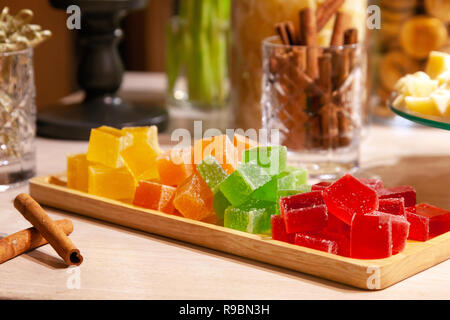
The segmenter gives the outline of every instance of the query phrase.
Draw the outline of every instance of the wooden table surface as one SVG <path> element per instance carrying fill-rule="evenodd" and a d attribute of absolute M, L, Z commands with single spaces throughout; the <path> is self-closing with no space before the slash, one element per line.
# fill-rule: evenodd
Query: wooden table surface
<path fill-rule="evenodd" d="M 0 265 L 0 298 L 15 299 L 336 299 L 450 299 L 450 261 L 446 261 L 384 290 L 378 291 L 364 291 L 329 281 L 189 244 L 52 209 L 46 208 L 52 218 L 70 218 L 74 224 L 74 231 L 71 238 L 81 250 L 85 260 L 79 268 L 66 268 L 62 261 L 49 245 L 40 248 Z M 384 180 L 386 185 L 411 184 L 417 189 L 418 201 L 426 201 L 450 209 L 450 132 L 422 127 L 387 127 L 372 124 L 361 146 L 362 173 L 377 176 Z M 38 175 L 46 175 L 65 171 L 66 154 L 87 151 L 87 142 L 65 141 L 37 138 L 37 165 Z M 14 209 L 12 201 L 17 194 L 28 191 L 27 185 L 0 194 L 0 236 L 4 236 L 29 227 L 28 222 Z M 170 139 L 167 134 L 163 139 Z"/>

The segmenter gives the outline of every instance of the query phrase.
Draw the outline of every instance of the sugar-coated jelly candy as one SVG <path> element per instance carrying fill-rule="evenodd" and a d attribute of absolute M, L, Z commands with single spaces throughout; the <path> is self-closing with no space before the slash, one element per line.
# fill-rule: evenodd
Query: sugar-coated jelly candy
<path fill-rule="evenodd" d="M 220 135 L 218 136 L 210 137 L 195 141 L 193 149 L 194 157 L 194 164 L 199 164 L 205 157 L 209 156 L 213 156 L 221 165 L 227 174 L 231 174 L 235 169 L 238 165 L 237 151 L 233 144 L 227 136 L 228 135 Z"/>
<path fill-rule="evenodd" d="M 224 214 L 226 209 L 231 206 L 231 204 L 228 200 L 219 189 L 214 195 L 213 202 L 213 209 L 216 214 L 216 215 L 219 220 L 223 220 L 224 218 Z"/>
<path fill-rule="evenodd" d="M 406 245 L 409 233 L 410 224 L 407 220 L 405 216 L 397 215 L 391 216 L 392 230 L 392 254 L 396 254 L 403 251 Z"/>
<path fill-rule="evenodd" d="M 408 239 L 420 241 L 426 241 L 436 236 L 450 231 L 450 211 L 433 206 L 425 203 L 415 205 L 415 207 L 410 207 L 406 209 L 406 216 L 411 225 Z"/>
<path fill-rule="evenodd" d="M 153 148 L 145 141 L 140 141 L 138 140 L 128 147 L 120 152 L 121 157 L 123 162 L 135 179 L 136 181 L 143 180 L 159 180 L 159 175 L 157 167 L 155 161 L 158 155 L 158 151 L 153 150 Z"/>
<path fill-rule="evenodd" d="M 403 198 L 405 207 L 409 207 L 417 205 L 416 204 L 416 193 L 415 189 L 411 186 L 395 186 L 397 187 L 377 189 L 377 192 L 380 199 L 395 198 Z"/>
<path fill-rule="evenodd" d="M 311 191 L 322 191 L 328 187 L 332 185 L 332 182 L 322 181 L 324 182 L 317 183 L 313 185 L 312 184 Z"/>
<path fill-rule="evenodd" d="M 339 234 L 346 236 L 348 238 L 350 238 L 350 226 L 348 225 L 338 218 L 331 214 L 328 214 L 328 220 L 327 224 L 324 228 L 324 231 L 332 233 Z"/>
<path fill-rule="evenodd" d="M 118 168 L 123 166 L 123 164 L 120 152 L 132 144 L 133 140 L 133 136 L 125 132 L 115 128 L 107 126 L 103 126 L 91 130 L 87 155 L 87 161 L 98 163 L 113 168 Z"/>
<path fill-rule="evenodd" d="M 274 175 L 279 174 L 287 169 L 287 148 L 284 146 L 260 146 L 258 147 L 249 149 L 243 152 L 242 157 L 242 163 L 248 163 L 254 161 L 261 167 L 265 169 L 269 174 Z"/>
<path fill-rule="evenodd" d="M 311 192 L 311 186 L 306 184 L 299 187 L 295 189 L 278 189 L 277 192 L 277 198 L 278 200 L 282 198 L 299 194 L 303 193 L 307 193 Z"/>
<path fill-rule="evenodd" d="M 231 205 L 230 203 L 223 194 L 219 187 L 222 181 L 226 179 L 228 175 L 219 163 L 215 158 L 211 156 L 206 156 L 197 166 L 197 171 L 205 181 L 214 193 L 213 208 L 216 214 L 219 219 L 223 219 L 224 213 L 226 208 Z"/>
<path fill-rule="evenodd" d="M 286 197 L 280 199 L 279 204 L 281 215 L 284 216 L 284 213 L 290 210 L 296 209 L 307 208 L 311 207 L 324 205 L 325 203 L 323 199 L 321 191 L 314 191 L 312 192 L 304 193 Z"/>
<path fill-rule="evenodd" d="M 304 169 L 300 168 L 288 167 L 284 172 L 283 176 L 281 176 L 278 180 L 278 189 L 285 189 L 283 190 L 295 189 L 307 183 L 308 175 L 307 171 Z"/>
<path fill-rule="evenodd" d="M 202 220 L 215 214 L 212 207 L 214 194 L 200 175 L 198 172 L 194 172 L 191 176 L 184 180 L 176 189 L 173 203 L 175 207 L 184 217 L 196 220 Z"/>
<path fill-rule="evenodd" d="M 392 234 L 391 232 L 392 244 L 392 254 L 396 254 L 404 250 L 408 238 L 410 225 L 405 216 L 399 215 L 395 215 L 388 213 L 378 211 L 374 211 L 373 215 L 390 215 L 391 223 L 391 228 Z"/>
<path fill-rule="evenodd" d="M 338 254 L 338 243 L 334 240 L 328 239 L 318 234 L 302 233 L 296 233 L 295 236 L 295 244 L 298 245 L 330 253 L 334 254 Z"/>
<path fill-rule="evenodd" d="M 277 197 L 277 192 L 278 188 L 277 186 L 278 180 L 278 176 L 273 176 L 271 180 L 265 184 L 254 191 L 251 195 L 252 199 L 263 200 L 273 202 L 277 202 L 278 198 Z"/>
<path fill-rule="evenodd" d="M 233 137 L 233 145 L 235 146 L 238 160 L 241 161 L 242 157 L 242 152 L 244 151 L 258 146 L 258 142 L 243 135 L 242 135 L 235 133 Z"/>
<path fill-rule="evenodd" d="M 337 254 L 342 256 L 349 257 L 350 255 L 350 235 L 345 233 L 339 233 L 333 232 L 326 230 L 321 230 L 315 233 L 319 234 L 326 239 L 328 239 L 336 242 L 338 248 L 337 249 Z"/>
<path fill-rule="evenodd" d="M 224 216 L 224 226 L 233 229 L 255 234 L 261 234 L 265 233 L 269 234 L 271 231 L 271 216 L 275 211 L 275 205 L 272 203 L 264 201 L 250 200 L 249 201 L 239 206 L 233 206 L 226 208 Z"/>
<path fill-rule="evenodd" d="M 378 197 L 376 192 L 371 188 L 367 186 L 349 174 L 345 175 L 323 191 L 323 196 L 329 212 L 337 217 L 346 223 L 350 225 L 354 215 L 359 214 L 365 214 L 373 212 L 378 208 Z"/>
<path fill-rule="evenodd" d="M 211 156 L 207 156 L 196 166 L 199 173 L 214 193 L 218 190 L 220 183 L 227 178 L 227 174 L 220 164 L 215 158 Z"/>
<path fill-rule="evenodd" d="M 159 182 L 162 184 L 172 186 L 176 186 L 178 185 L 190 176 L 191 176 L 194 171 L 194 166 L 192 162 L 192 148 L 187 148 L 179 149 L 173 148 L 175 149 L 168 150 L 156 158 L 156 166 L 158 170 L 159 176 Z"/>
<path fill-rule="evenodd" d="M 133 204 L 139 206 L 146 208 L 160 211 L 165 213 L 172 214 L 174 211 L 173 200 L 175 193 L 176 188 L 149 181 L 139 181 L 138 185 L 137 185 L 134 197 Z"/>
<path fill-rule="evenodd" d="M 325 205 L 318 205 L 309 207 L 294 209 L 284 210 L 282 217 L 284 219 L 287 233 L 293 233 L 311 231 L 318 230 L 324 228 L 327 224 L 328 217 L 327 210 Z"/>
<path fill-rule="evenodd" d="M 367 259 L 376 259 L 388 257 L 392 255 L 392 230 L 391 215 L 387 214 L 381 214 L 377 215 L 373 214 L 356 214 L 352 217 L 350 240 L 350 255 L 352 258 Z"/>
<path fill-rule="evenodd" d="M 69 155 L 67 158 L 67 187 L 70 188 L 85 192 L 88 192 L 88 168 L 90 164 L 86 157 L 86 154 L 76 154 L 74 155 Z"/>
<path fill-rule="evenodd" d="M 88 189 L 88 193 L 112 199 L 119 200 L 129 201 L 134 198 L 135 188 L 136 187 L 134 178 L 125 167 L 115 169 L 98 164 L 89 166 Z"/>
<path fill-rule="evenodd" d="M 378 211 L 395 215 L 403 216 L 407 216 L 405 214 L 404 198 L 390 198 L 388 199 L 379 199 L 379 206 Z"/>
<path fill-rule="evenodd" d="M 280 215 L 272 215 L 271 218 L 271 224 L 272 238 L 273 240 L 277 240 L 293 244 L 295 239 L 295 234 L 289 234 L 286 232 L 286 228 L 284 220 Z"/>
<path fill-rule="evenodd" d="M 360 178 L 359 180 L 364 184 L 370 187 L 375 190 L 378 190 L 383 188 L 384 186 L 382 181 L 377 179 Z"/>
<path fill-rule="evenodd" d="M 162 151 L 159 145 L 158 138 L 158 128 L 155 126 L 143 126 L 139 127 L 125 127 L 120 130 L 133 136 L 133 143 L 140 142 L 144 142 L 148 144 L 158 155 L 162 153 Z"/>
<path fill-rule="evenodd" d="M 257 165 L 256 162 L 250 162 L 241 165 L 221 183 L 219 187 L 225 196 L 232 205 L 238 206 L 246 201 L 254 191 L 263 186 L 267 183 L 272 180 L 272 177 L 262 168 Z"/>

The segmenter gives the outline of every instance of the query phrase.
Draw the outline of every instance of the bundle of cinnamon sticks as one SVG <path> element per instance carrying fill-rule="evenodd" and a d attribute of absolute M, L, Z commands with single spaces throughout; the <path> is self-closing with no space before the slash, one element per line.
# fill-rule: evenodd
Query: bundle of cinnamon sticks
<path fill-rule="evenodd" d="M 357 58 L 358 48 L 353 45 L 358 43 L 357 30 L 346 26 L 349 20 L 346 13 L 338 12 L 339 7 L 343 4 L 344 0 L 327 0 L 317 11 L 310 8 L 305 8 L 299 12 L 299 25 L 297 29 L 293 22 L 289 21 L 276 24 L 275 29 L 281 41 L 286 46 L 274 46 L 269 53 L 268 70 L 270 74 L 270 81 L 276 101 L 278 116 L 286 128 L 282 143 L 292 149 L 297 150 L 316 148 L 337 148 L 351 144 L 353 127 L 352 116 L 354 109 L 352 103 L 354 94 L 353 77 L 353 71 L 360 66 Z M 323 26 L 335 15 L 333 31 L 329 47 L 319 46 L 318 35 Z"/>

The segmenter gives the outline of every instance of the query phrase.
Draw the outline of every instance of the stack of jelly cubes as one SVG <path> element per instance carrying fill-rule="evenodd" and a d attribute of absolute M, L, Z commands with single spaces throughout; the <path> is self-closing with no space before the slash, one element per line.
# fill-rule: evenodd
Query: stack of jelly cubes
<path fill-rule="evenodd" d="M 164 151 L 159 147 L 157 127 L 135 127 L 119 129 L 103 126 L 91 131 L 88 152 L 84 154 L 69 155 L 67 159 L 67 187 L 95 195 L 133 204 L 137 206 L 187 218 L 221 224 L 228 228 L 250 233 L 271 235 L 272 239 L 353 258 L 368 259 L 385 258 L 403 251 L 408 240 L 425 241 L 450 231 L 450 211 L 424 203 L 416 204 L 416 192 L 412 186 L 385 187 L 382 181 L 375 179 L 357 179 L 349 174 L 334 182 L 321 182 L 311 186 L 307 184 L 307 170 L 287 166 L 287 149 L 283 146 L 260 146 L 254 141 L 237 134 L 231 140 L 225 134 L 197 140 L 192 147 L 175 148 Z"/>
<path fill-rule="evenodd" d="M 363 259 L 373 259 L 386 258 L 403 251 L 407 243 L 407 239 L 423 241 L 444 233 L 450 231 L 450 211 L 426 204 L 416 204 L 416 192 L 412 186 L 400 186 L 392 188 L 385 188 L 381 180 L 373 179 L 363 179 L 359 180 L 348 174 L 335 182 L 322 182 L 312 186 L 310 192 L 281 198 L 279 203 L 281 214 L 271 217 L 272 238 L 278 240 L 348 257 Z"/>

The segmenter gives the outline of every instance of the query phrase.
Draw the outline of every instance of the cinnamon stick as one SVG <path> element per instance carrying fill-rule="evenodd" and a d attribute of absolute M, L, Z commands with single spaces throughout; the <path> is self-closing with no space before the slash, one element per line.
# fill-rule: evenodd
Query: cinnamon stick
<path fill-rule="evenodd" d="M 317 30 L 319 33 L 328 22 L 331 18 L 338 10 L 343 4 L 346 0 L 326 0 L 317 10 L 317 15 L 316 13 L 317 19 Z"/>
<path fill-rule="evenodd" d="M 315 80 L 318 76 L 318 38 L 316 24 L 316 15 L 314 10 L 310 8 L 306 8 L 301 10 L 299 14 L 300 18 L 300 22 L 301 28 L 300 27 L 301 38 L 307 48 L 307 72 L 308 76 Z"/>
<path fill-rule="evenodd" d="M 330 44 L 332 46 L 342 46 L 344 43 L 344 39 L 345 27 L 347 16 L 344 12 L 339 12 L 336 14 L 336 18 L 334 24 L 333 31 Z"/>
<path fill-rule="evenodd" d="M 1 239 L 0 242 L 0 264 L 20 255 L 24 253 L 44 245 L 48 243 L 46 239 L 42 236 L 36 228 L 33 227 L 17 232 Z M 73 225 L 71 221 L 66 219 L 55 221 L 55 224 L 67 235 L 71 234 L 73 230 Z"/>
<path fill-rule="evenodd" d="M 349 29 L 347 29 L 344 33 L 344 44 L 346 45 L 350 45 L 357 44 L 358 42 L 358 33 L 357 29 L 353 28 Z M 349 52 L 349 66 L 350 72 L 352 71 L 356 63 L 356 48 L 346 48 Z"/>
<path fill-rule="evenodd" d="M 295 29 L 294 25 L 291 21 L 287 21 L 285 22 L 277 23 L 275 26 L 276 31 L 284 45 L 295 45 L 297 41 L 297 38 Z"/>
<path fill-rule="evenodd" d="M 14 201 L 14 206 L 41 234 L 55 250 L 66 263 L 68 265 L 81 265 L 83 258 L 80 253 L 80 252 L 69 238 L 57 224 L 49 217 L 38 203 L 30 196 L 28 194 L 22 193 L 17 196 Z"/>
<path fill-rule="evenodd" d="M 351 29 L 347 29 L 344 33 L 344 43 L 347 45 L 349 45 L 358 43 L 358 33 L 357 29 L 353 28 L 349 28 Z"/>

